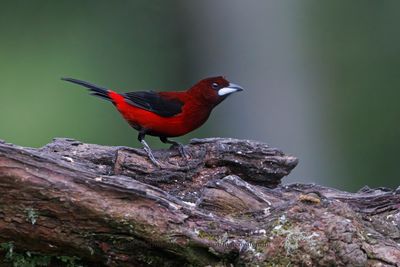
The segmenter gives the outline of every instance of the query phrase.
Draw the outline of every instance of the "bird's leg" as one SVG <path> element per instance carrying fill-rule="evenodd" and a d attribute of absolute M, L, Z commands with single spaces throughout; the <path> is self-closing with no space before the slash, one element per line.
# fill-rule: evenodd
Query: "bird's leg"
<path fill-rule="evenodd" d="M 144 149 L 146 152 L 149 158 L 152 162 L 152 163 L 158 167 L 160 167 L 160 163 L 156 160 L 153 154 L 151 149 L 147 143 L 144 139 L 145 135 L 145 133 L 141 132 L 139 132 L 138 139 L 141 143 L 143 145 Z"/>
<path fill-rule="evenodd" d="M 190 156 L 188 154 L 187 152 L 182 144 L 178 142 L 167 139 L 169 138 L 164 137 L 160 137 L 161 142 L 169 144 L 172 144 L 172 146 L 177 146 L 178 148 L 178 150 L 181 156 L 182 157 L 186 159 Z"/>

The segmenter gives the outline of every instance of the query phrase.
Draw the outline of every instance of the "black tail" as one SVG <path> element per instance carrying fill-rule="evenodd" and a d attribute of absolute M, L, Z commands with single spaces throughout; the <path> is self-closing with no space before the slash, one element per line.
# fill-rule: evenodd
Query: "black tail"
<path fill-rule="evenodd" d="M 91 91 L 91 95 L 93 95 L 109 101 L 113 101 L 112 100 L 108 95 L 108 91 L 107 89 L 81 80 L 70 78 L 62 78 L 60 79 L 66 81 L 70 82 L 83 86 L 87 88 Z"/>

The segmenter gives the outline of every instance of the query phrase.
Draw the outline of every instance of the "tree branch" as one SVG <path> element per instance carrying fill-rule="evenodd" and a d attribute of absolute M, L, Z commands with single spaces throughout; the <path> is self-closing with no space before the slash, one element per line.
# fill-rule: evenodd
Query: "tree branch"
<path fill-rule="evenodd" d="M 297 159 L 261 143 L 245 140 L 211 138 L 202 140 L 194 139 L 186 148 L 192 157 L 185 162 L 174 149 L 156 151 L 155 155 L 162 163 L 162 168 L 154 167 L 141 149 L 92 145 L 68 139 L 57 139 L 41 149 L 24 148 L 5 143 L 0 143 L 0 243 L 12 242 L 17 250 L 34 252 L 52 256 L 62 255 L 75 256 L 91 266 L 198 266 L 214 265 L 279 266 L 290 264 L 304 266 L 399 266 L 400 258 L 400 192 L 383 189 L 374 190 L 367 188 L 353 194 L 319 186 L 298 184 L 281 186 L 279 181 L 297 165 Z"/>

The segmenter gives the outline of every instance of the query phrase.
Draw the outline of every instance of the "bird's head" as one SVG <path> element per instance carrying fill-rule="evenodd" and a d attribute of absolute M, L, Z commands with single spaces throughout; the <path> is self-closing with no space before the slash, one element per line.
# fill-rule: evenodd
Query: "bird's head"
<path fill-rule="evenodd" d="M 191 88 L 189 91 L 197 97 L 201 98 L 201 100 L 210 105 L 214 106 L 218 104 L 224 100 L 228 96 L 232 94 L 244 90 L 241 86 L 235 84 L 228 81 L 222 76 L 214 77 L 204 79 L 200 81 Z"/>

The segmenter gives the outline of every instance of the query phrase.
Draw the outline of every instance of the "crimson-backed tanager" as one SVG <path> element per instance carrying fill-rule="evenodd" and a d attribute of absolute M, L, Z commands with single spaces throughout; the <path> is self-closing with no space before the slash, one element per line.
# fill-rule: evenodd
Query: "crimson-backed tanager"
<path fill-rule="evenodd" d="M 167 138 L 172 137 L 176 137 L 184 135 L 200 127 L 208 118 L 212 110 L 228 96 L 236 92 L 244 90 L 243 88 L 226 80 L 222 76 L 203 79 L 186 91 L 176 92 L 164 92 L 142 91 L 123 93 L 117 93 L 111 90 L 83 81 L 71 78 L 61 78 L 63 80 L 84 86 L 90 90 L 93 95 L 112 102 L 127 122 L 135 129 L 139 132 L 138 139 L 142 144 L 150 159 L 155 165 L 159 166 L 158 162 L 153 155 L 150 148 L 144 139 L 145 135 L 158 136 L 162 142 L 177 145 L 182 156 L 187 157 L 182 145 Z"/>

